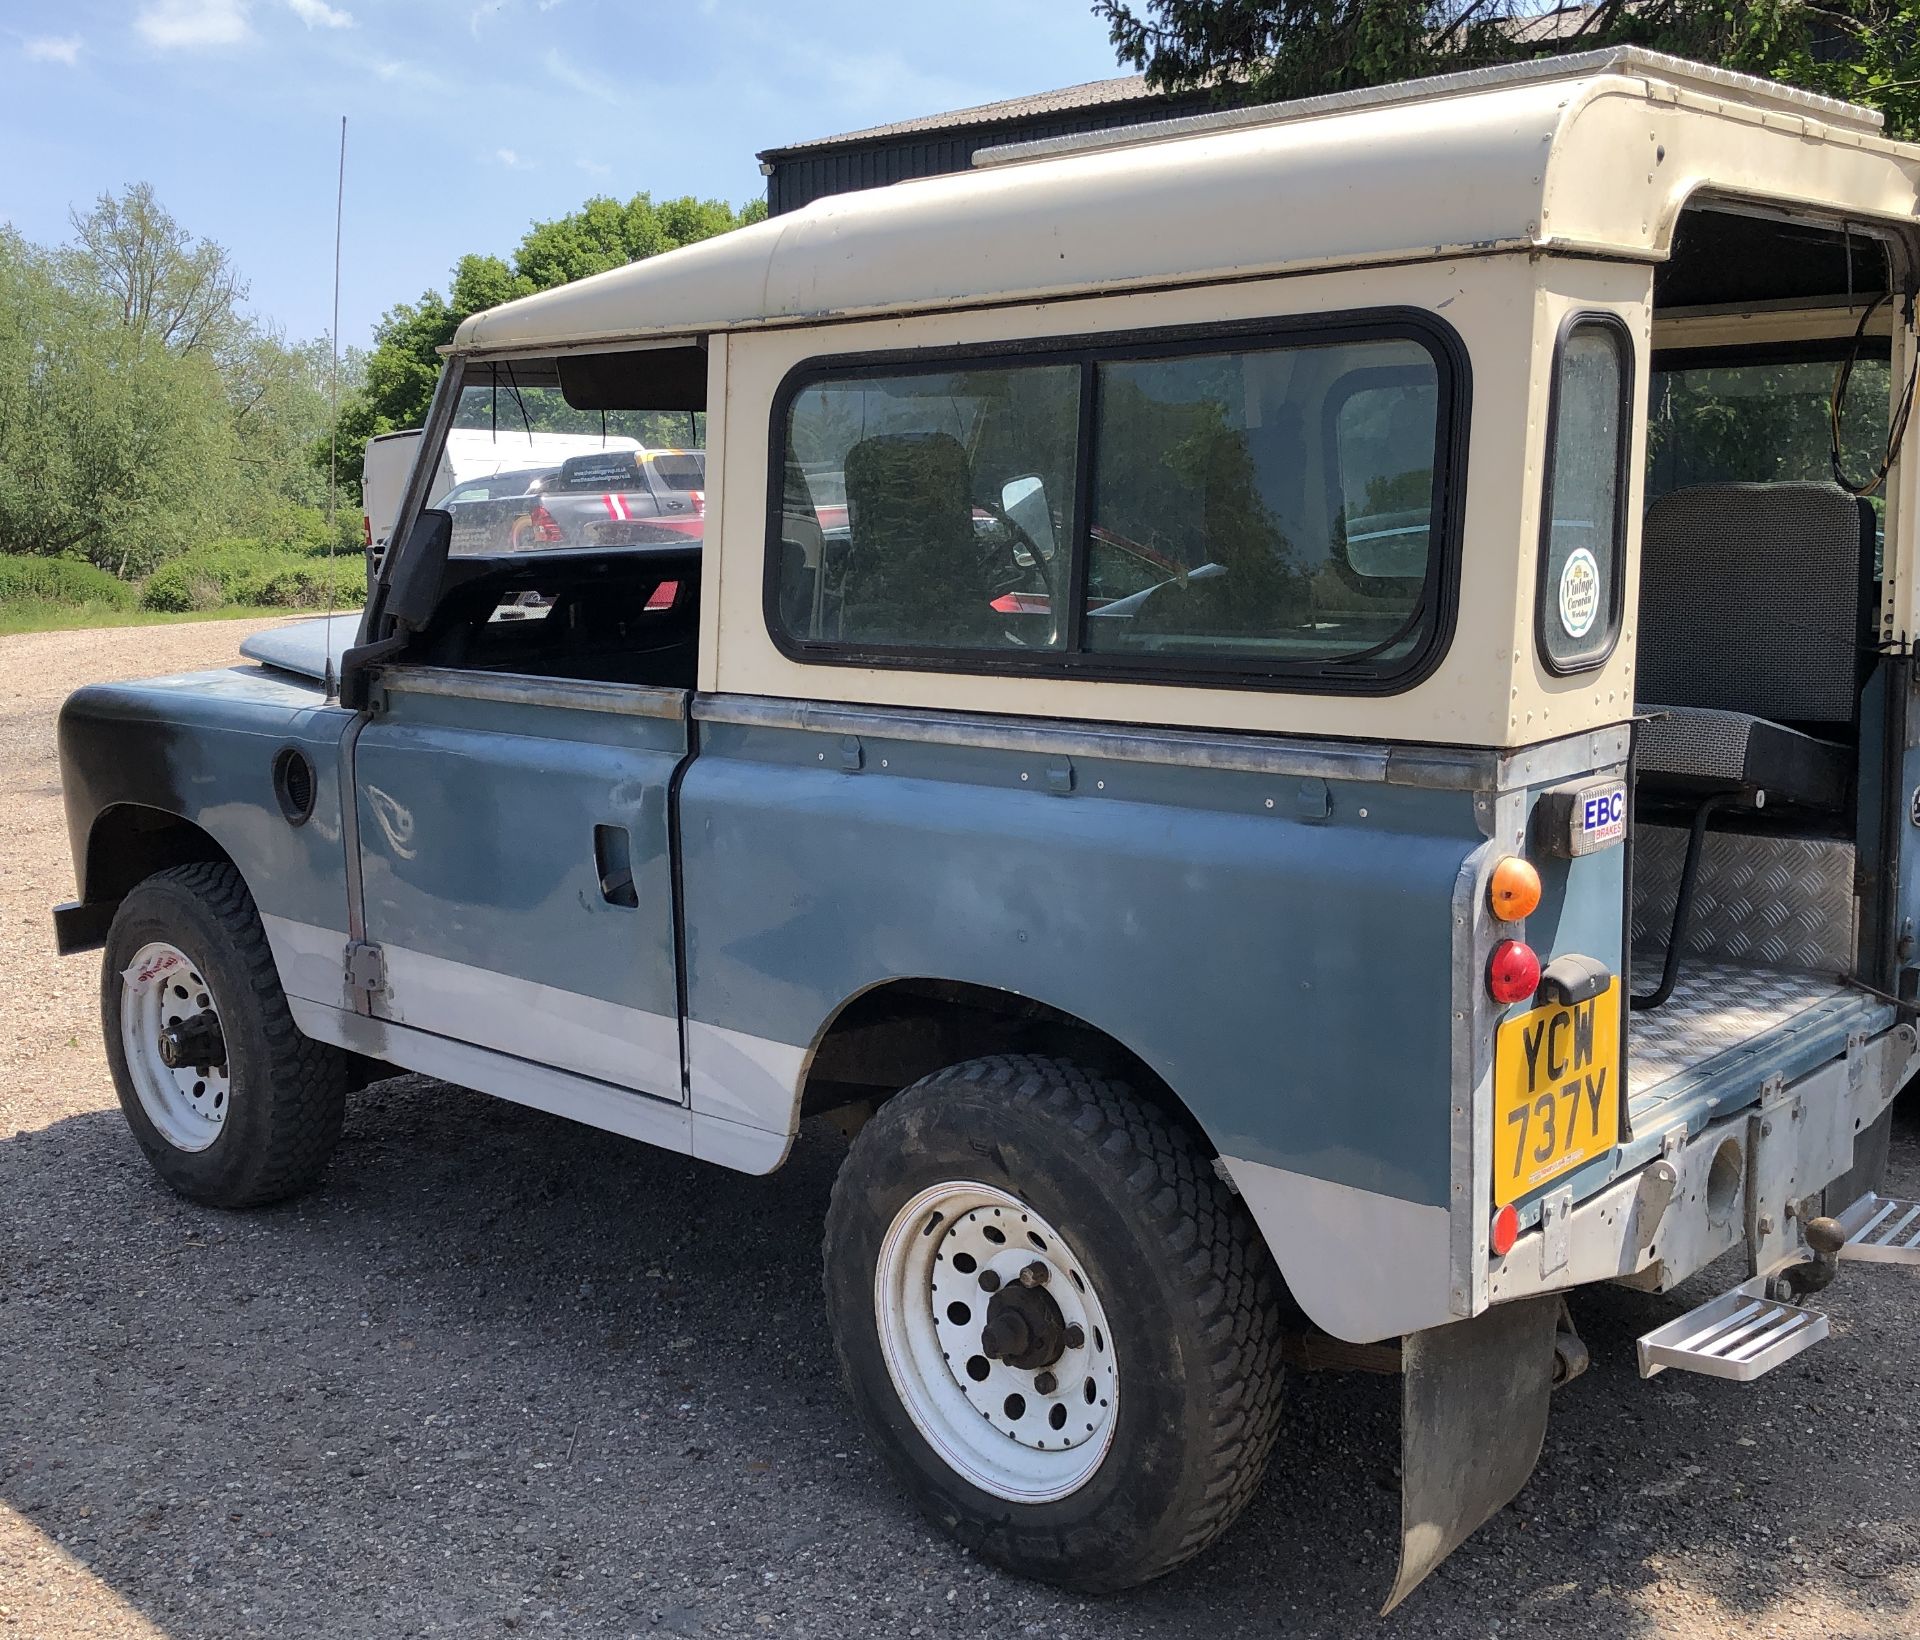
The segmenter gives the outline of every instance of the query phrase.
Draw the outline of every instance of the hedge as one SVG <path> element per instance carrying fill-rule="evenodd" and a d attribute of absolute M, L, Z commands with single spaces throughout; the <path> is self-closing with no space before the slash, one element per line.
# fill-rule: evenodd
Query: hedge
<path fill-rule="evenodd" d="M 96 604 L 118 609 L 131 609 L 135 602 L 135 589 L 104 571 L 77 560 L 9 554 L 0 556 L 0 603 L 32 602 L 77 606 Z"/>
<path fill-rule="evenodd" d="M 357 607 L 365 597 L 365 560 L 357 553 L 339 555 L 330 560 L 307 553 L 272 548 L 256 541 L 226 540 L 191 550 L 163 565 L 147 580 L 140 594 L 140 606 L 153 611 L 208 611 L 228 605 L 272 606 L 307 610 Z"/>

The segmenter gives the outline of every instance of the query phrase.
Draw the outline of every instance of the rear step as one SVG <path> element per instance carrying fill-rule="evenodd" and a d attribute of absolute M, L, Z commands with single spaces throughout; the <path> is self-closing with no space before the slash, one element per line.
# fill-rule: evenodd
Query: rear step
<path fill-rule="evenodd" d="M 1637 1345 L 1641 1377 L 1648 1378 L 1670 1367 L 1737 1381 L 1751 1381 L 1829 1336 L 1829 1321 L 1825 1314 L 1767 1297 L 1768 1277 L 1757 1277 L 1639 1338 Z"/>
<path fill-rule="evenodd" d="M 1670 1367 L 1741 1381 L 1754 1379 L 1829 1336 L 1826 1315 L 1771 1296 L 1769 1288 L 1786 1288 L 1777 1271 L 1751 1280 L 1638 1339 L 1639 1368 L 1644 1379 Z M 1840 1259 L 1920 1266 L 1920 1203 L 1868 1194 L 1831 1220 L 1811 1221 L 1808 1238 L 1821 1248 L 1825 1275 L 1795 1283 L 1803 1290 L 1823 1287 L 1833 1274 L 1832 1249 L 1838 1245 Z"/>
<path fill-rule="evenodd" d="M 1847 1239 L 1840 1257 L 1869 1262 L 1920 1265 L 1920 1203 L 1880 1197 L 1869 1193 L 1837 1217 Z"/>

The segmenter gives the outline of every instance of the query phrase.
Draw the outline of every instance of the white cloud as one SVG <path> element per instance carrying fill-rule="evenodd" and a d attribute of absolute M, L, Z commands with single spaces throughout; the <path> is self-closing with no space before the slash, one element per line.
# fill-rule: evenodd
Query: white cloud
<path fill-rule="evenodd" d="M 366 67 L 377 77 L 385 82 L 413 87 L 426 92 L 443 93 L 450 89 L 444 77 L 432 70 L 398 59 L 375 58 L 367 61 Z"/>
<path fill-rule="evenodd" d="M 71 36 L 30 38 L 24 42 L 24 53 L 30 61 L 54 63 L 69 67 L 75 67 L 84 44 L 81 36 Z"/>
<path fill-rule="evenodd" d="M 325 0 L 285 0 L 286 5 L 309 29 L 320 27 L 335 29 L 354 27 L 355 20 L 352 14 L 329 5 Z"/>
<path fill-rule="evenodd" d="M 556 49 L 549 48 L 544 57 L 544 64 L 548 73 L 561 84 L 570 90 L 598 101 L 617 104 L 625 100 L 621 93 L 611 85 L 570 62 Z"/>
<path fill-rule="evenodd" d="M 580 170 L 597 177 L 610 175 L 613 169 L 610 164 L 585 158 L 578 158 L 575 163 Z"/>
<path fill-rule="evenodd" d="M 532 169 L 534 162 L 524 158 L 514 149 L 502 147 L 495 150 L 494 157 L 499 164 L 511 169 Z"/>
<path fill-rule="evenodd" d="M 212 47 L 237 44 L 248 38 L 247 0 L 150 0 L 135 17 L 136 31 L 151 45 L 164 49 Z"/>

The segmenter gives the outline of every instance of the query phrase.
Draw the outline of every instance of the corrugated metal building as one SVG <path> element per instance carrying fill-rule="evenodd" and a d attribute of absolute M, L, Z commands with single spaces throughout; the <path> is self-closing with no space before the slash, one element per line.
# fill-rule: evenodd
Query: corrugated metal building
<path fill-rule="evenodd" d="M 1214 105 L 1208 92 L 1161 95 L 1148 91 L 1142 75 L 1130 75 L 766 150 L 758 156 L 768 181 L 768 201 L 771 214 L 793 210 L 824 196 L 912 178 L 967 170 L 978 148 L 1113 128 L 1205 111 Z"/>
<path fill-rule="evenodd" d="M 794 210 L 823 196 L 919 177 L 967 170 L 980 148 L 1115 128 L 1208 111 L 1220 105 L 1207 91 L 1162 95 L 1148 91 L 1143 74 L 1101 80 L 1018 98 L 768 149 L 758 156 L 767 181 L 770 213 Z M 1598 8 L 1575 0 L 1564 0 L 1505 24 L 1514 38 L 1543 53 L 1581 49 Z"/>

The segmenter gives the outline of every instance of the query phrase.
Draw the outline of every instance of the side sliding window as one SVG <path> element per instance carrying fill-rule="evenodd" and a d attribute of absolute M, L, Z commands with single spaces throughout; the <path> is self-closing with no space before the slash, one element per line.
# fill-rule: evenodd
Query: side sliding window
<path fill-rule="evenodd" d="M 868 359 L 803 366 L 786 381 L 775 409 L 766 600 L 768 627 L 785 654 L 810 662 L 1120 676 L 1325 690 L 1404 688 L 1435 661 L 1451 623 L 1465 401 L 1464 364 L 1435 325 L 1399 316 L 1368 323 L 1318 324 L 1292 334 L 1070 344 L 1013 357 Z"/>

